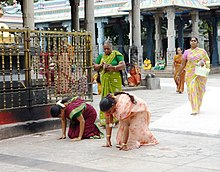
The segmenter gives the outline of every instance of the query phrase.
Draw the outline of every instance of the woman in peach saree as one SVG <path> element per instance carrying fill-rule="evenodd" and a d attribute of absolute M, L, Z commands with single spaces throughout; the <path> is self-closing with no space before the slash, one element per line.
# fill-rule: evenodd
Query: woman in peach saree
<path fill-rule="evenodd" d="M 143 145 L 154 145 L 159 144 L 155 138 L 152 134 L 148 127 L 150 122 L 150 113 L 147 106 L 146 102 L 139 98 L 135 96 L 125 92 L 117 92 L 113 95 L 109 94 L 100 101 L 100 109 L 105 112 L 106 122 L 106 147 L 110 147 L 113 145 L 111 144 L 112 122 L 113 116 L 119 120 L 119 127 L 116 138 L 117 142 L 117 146 L 122 150 L 128 150 L 138 148 Z"/>
<path fill-rule="evenodd" d="M 184 91 L 185 74 L 185 70 L 181 71 L 183 72 L 181 73 L 179 79 L 178 77 L 179 71 L 182 61 L 182 50 L 179 46 L 177 49 L 177 53 L 174 57 L 173 65 L 174 75 L 174 80 L 176 84 L 176 92 L 181 93 Z"/>

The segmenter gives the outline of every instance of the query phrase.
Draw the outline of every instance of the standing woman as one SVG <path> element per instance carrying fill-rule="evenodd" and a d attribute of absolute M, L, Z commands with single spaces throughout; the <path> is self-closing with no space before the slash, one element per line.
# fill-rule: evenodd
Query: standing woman
<path fill-rule="evenodd" d="M 126 65 L 125 64 L 123 55 L 118 51 L 114 50 L 113 50 L 111 42 L 108 40 L 104 42 L 104 47 L 103 45 L 104 51 L 104 53 L 99 55 L 97 59 L 96 60 L 96 64 L 94 64 L 94 68 L 96 71 L 100 71 L 101 85 L 101 94 L 102 98 L 106 96 L 107 94 L 116 92 L 121 91 L 122 91 L 122 77 L 120 71 L 124 69 Z M 100 112 L 100 124 L 101 126 L 105 126 L 105 117 L 103 112 Z"/>
<path fill-rule="evenodd" d="M 117 92 L 113 95 L 109 94 L 101 100 L 99 105 L 101 110 L 105 112 L 106 122 L 106 147 L 112 147 L 111 141 L 112 129 L 112 125 L 113 117 L 116 117 L 119 121 L 119 127 L 116 138 L 118 147 L 122 150 L 128 150 L 138 148 L 143 145 L 153 145 L 158 144 L 157 140 L 154 137 L 148 127 L 150 122 L 150 113 L 147 106 L 146 102 L 139 98 L 135 96 L 125 92 Z"/>
<path fill-rule="evenodd" d="M 181 93 L 184 91 L 185 74 L 185 70 L 182 70 L 181 74 L 180 72 L 180 76 L 178 79 L 178 75 L 179 71 L 182 61 L 182 50 L 179 46 L 177 49 L 177 55 L 174 56 L 173 66 L 174 74 L 174 80 L 176 84 L 177 88 L 176 86 L 176 92 Z"/>
<path fill-rule="evenodd" d="M 195 68 L 197 65 L 200 66 L 205 66 L 210 69 L 210 60 L 208 56 L 206 51 L 203 49 L 198 47 L 198 40 L 195 36 L 190 39 L 190 44 L 191 48 L 185 51 L 183 55 L 183 61 L 178 74 L 178 80 L 180 80 L 180 76 L 184 69 L 184 67 L 186 71 L 185 78 L 186 84 L 187 86 L 188 98 L 191 104 L 192 111 L 191 115 L 196 115 L 200 112 L 200 108 L 202 103 L 203 96 L 204 96 L 207 79 L 207 77 L 199 76 L 195 74 Z"/>
<path fill-rule="evenodd" d="M 68 98 L 58 101 L 55 105 L 51 107 L 51 113 L 52 117 L 61 117 L 62 135 L 59 139 L 65 139 L 66 137 L 66 131 L 67 119 L 71 121 L 70 122 L 68 133 L 69 138 L 70 138 L 74 141 L 78 141 L 82 139 L 93 138 L 101 138 L 102 134 L 96 125 L 94 124 L 97 117 L 97 115 L 96 111 L 92 105 L 85 103 L 86 102 L 82 99 L 78 97 L 74 97 L 72 98 Z"/>

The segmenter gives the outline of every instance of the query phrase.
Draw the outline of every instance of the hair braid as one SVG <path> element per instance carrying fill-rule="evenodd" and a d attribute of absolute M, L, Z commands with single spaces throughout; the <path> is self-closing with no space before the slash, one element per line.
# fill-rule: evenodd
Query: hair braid
<path fill-rule="evenodd" d="M 122 94 L 125 94 L 129 96 L 132 103 L 135 104 L 137 103 L 135 99 L 134 100 L 134 96 L 129 94 L 130 93 L 124 92 L 115 92 L 114 95 L 115 96 Z"/>

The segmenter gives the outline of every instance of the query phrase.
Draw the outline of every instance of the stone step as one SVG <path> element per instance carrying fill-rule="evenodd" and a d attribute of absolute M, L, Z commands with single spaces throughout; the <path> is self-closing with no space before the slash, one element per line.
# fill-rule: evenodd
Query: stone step
<path fill-rule="evenodd" d="M 173 74 L 171 69 L 166 69 L 164 70 L 143 70 L 141 71 L 142 79 L 144 79 L 145 78 L 147 74 L 153 74 L 157 77 L 162 78 L 173 78 Z M 216 67 L 211 67 L 210 75 L 211 74 L 215 74 L 219 73 L 220 75 L 220 66 Z"/>

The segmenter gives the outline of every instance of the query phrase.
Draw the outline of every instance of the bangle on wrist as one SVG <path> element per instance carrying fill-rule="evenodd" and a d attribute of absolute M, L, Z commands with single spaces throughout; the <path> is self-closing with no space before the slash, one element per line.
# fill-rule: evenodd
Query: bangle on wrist
<path fill-rule="evenodd" d="M 111 128 L 114 127 L 114 124 L 110 123 L 109 124 L 108 126 Z"/>
<path fill-rule="evenodd" d="M 106 137 L 111 137 L 111 135 L 106 135 Z"/>
<path fill-rule="evenodd" d="M 122 146 L 127 146 L 127 144 L 126 143 L 122 143 Z"/>

